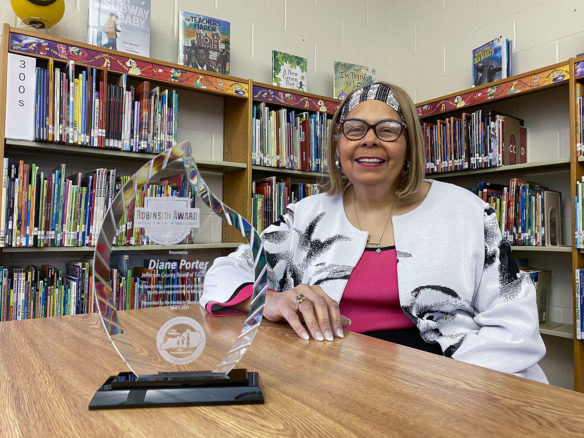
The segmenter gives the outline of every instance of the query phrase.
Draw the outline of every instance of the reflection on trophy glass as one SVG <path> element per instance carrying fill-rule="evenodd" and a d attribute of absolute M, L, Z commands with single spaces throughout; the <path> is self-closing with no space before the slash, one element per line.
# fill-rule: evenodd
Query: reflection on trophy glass
<path fill-rule="evenodd" d="M 116 350 L 136 376 L 151 376 L 160 373 L 207 371 L 226 374 L 235 366 L 250 346 L 261 320 L 265 291 L 265 260 L 259 236 L 244 218 L 227 206 L 209 190 L 193 159 L 190 144 L 185 142 L 167 150 L 145 165 L 132 176 L 121 179 L 122 186 L 105 214 L 94 257 L 94 276 L 97 304 L 105 328 Z M 241 328 L 235 331 L 229 318 L 218 318 L 208 325 L 205 311 L 198 304 L 206 271 L 215 258 L 222 255 L 221 250 L 205 244 L 221 241 L 222 221 L 235 227 L 247 241 L 256 261 L 256 285 L 253 298 L 255 302 L 249 315 L 241 318 Z"/>

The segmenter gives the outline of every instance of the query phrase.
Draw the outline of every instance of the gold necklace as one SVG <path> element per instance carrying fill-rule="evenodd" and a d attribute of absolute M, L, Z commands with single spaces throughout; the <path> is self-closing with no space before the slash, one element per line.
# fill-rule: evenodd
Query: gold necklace
<path fill-rule="evenodd" d="M 388 217 L 385 223 L 385 225 L 380 236 L 378 240 L 374 245 L 378 246 L 377 247 L 375 251 L 379 254 L 381 250 L 380 244 L 382 239 L 388 223 L 391 218 L 391 215 L 393 210 L 393 206 L 395 202 L 395 199 L 392 203 Z M 357 212 L 355 196 L 355 191 L 353 188 L 353 204 L 354 212 L 357 223 L 359 229 L 361 229 L 360 223 Z M 366 244 L 366 246 L 369 245 L 370 241 L 370 236 L 368 236 Z"/>

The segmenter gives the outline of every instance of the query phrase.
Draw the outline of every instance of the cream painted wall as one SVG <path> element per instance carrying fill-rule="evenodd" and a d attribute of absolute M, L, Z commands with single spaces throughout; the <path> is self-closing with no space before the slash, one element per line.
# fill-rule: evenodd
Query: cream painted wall
<path fill-rule="evenodd" d="M 271 81 L 271 49 L 277 49 L 307 57 L 309 66 L 309 91 L 318 94 L 330 95 L 332 91 L 332 61 L 337 60 L 373 66 L 377 71 L 377 77 L 404 86 L 416 101 L 426 100 L 471 86 L 471 49 L 499 35 L 513 39 L 513 73 L 519 73 L 564 60 L 584 51 L 584 0 L 152 0 L 151 57 L 173 62 L 177 59 L 177 10 L 185 10 L 214 16 L 231 22 L 232 46 L 232 75 L 267 82 Z M 55 35 L 85 42 L 87 29 L 87 0 L 66 0 L 65 16 L 49 33 Z M 17 20 L 8 6 L 0 9 L 0 21 L 18 25 Z M 0 0 L 7 6 L 9 0 Z"/>
<path fill-rule="evenodd" d="M 584 52 L 584 1 L 580 0 L 391 0 L 390 13 L 391 40 L 390 45 L 390 77 L 392 81 L 405 87 L 410 93 L 415 102 L 419 102 L 467 88 L 472 87 L 471 66 L 471 50 L 499 35 L 513 39 L 513 75 L 565 60 Z"/>
<path fill-rule="evenodd" d="M 308 86 L 311 93 L 331 96 L 333 64 L 335 60 L 375 66 L 379 78 L 389 79 L 389 34 L 390 0 L 151 0 L 151 57 L 171 62 L 177 62 L 178 45 L 177 21 L 178 11 L 183 10 L 215 17 L 231 22 L 231 75 L 271 83 L 271 51 L 274 49 L 306 57 L 308 61 Z M 87 32 L 88 0 L 66 0 L 66 10 L 63 19 L 49 31 L 50 34 L 85 42 Z M 18 25 L 17 20 L 10 8 L 0 8 L 0 21 Z M 0 0 L 3 4 L 9 4 L 8 0 Z"/>

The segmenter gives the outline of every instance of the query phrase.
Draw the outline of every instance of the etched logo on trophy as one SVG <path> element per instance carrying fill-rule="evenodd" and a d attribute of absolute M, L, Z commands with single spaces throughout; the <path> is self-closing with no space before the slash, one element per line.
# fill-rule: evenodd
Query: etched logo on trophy
<path fill-rule="evenodd" d="M 166 361 L 178 365 L 184 365 L 193 362 L 200 356 L 204 349 L 206 340 L 204 330 L 199 323 L 193 319 L 186 317 L 178 317 L 168 320 L 160 329 L 157 336 L 157 347 L 160 354 Z"/>
<path fill-rule="evenodd" d="M 147 197 L 144 201 L 144 207 L 137 207 L 135 210 L 135 228 L 144 228 L 147 236 L 155 243 L 162 245 L 170 245 L 177 244 L 183 241 L 193 228 L 199 228 L 200 224 L 200 218 L 199 209 L 190 207 L 191 199 L 182 197 Z"/>

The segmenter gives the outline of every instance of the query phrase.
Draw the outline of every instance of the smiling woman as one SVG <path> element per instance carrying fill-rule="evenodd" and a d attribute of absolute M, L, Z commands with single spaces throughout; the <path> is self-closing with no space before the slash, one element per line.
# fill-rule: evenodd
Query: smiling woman
<path fill-rule="evenodd" d="M 469 191 L 453 185 L 424 179 L 424 142 L 415 106 L 405 91 L 393 85 L 380 82 L 357 89 L 343 101 L 333 118 L 328 154 L 330 166 L 327 193 L 311 196 L 287 207 L 286 213 L 262 233 L 268 264 L 268 290 L 263 317 L 273 321 L 286 320 L 301 339 L 331 340 L 344 337 L 343 328 L 478 365 L 544 382 L 546 378 L 537 363 L 546 352 L 539 331 L 534 287 L 529 277 L 518 270 L 511 256 L 509 244 L 502 238 L 493 209 Z M 248 311 L 254 278 L 251 251 L 243 244 L 234 254 L 216 260 L 207 273 L 201 303 L 209 313 L 218 315 L 226 309 Z"/>

